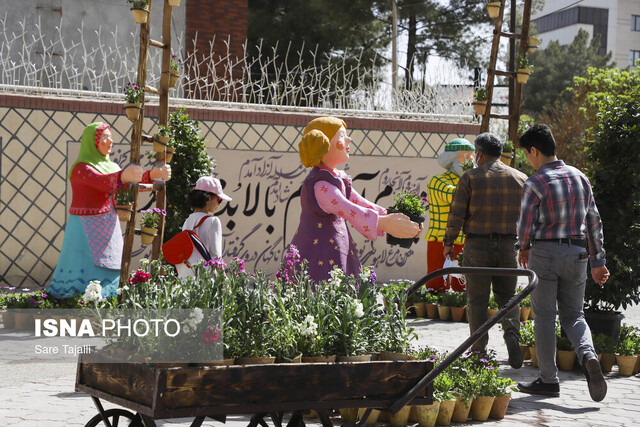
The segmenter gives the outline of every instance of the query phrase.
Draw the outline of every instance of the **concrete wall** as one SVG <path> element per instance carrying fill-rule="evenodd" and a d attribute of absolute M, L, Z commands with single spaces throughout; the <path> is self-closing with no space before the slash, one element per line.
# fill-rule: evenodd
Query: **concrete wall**
<path fill-rule="evenodd" d="M 66 175 L 77 156 L 81 134 L 86 125 L 97 120 L 111 124 L 116 145 L 112 159 L 123 166 L 128 162 L 131 123 L 124 115 L 121 103 L 97 100 L 85 100 L 2 94 L 0 99 L 0 283 L 5 285 L 29 287 L 48 284 L 59 254 L 72 193 Z M 242 110 L 214 107 L 187 107 L 190 117 L 198 120 L 210 155 L 216 159 L 218 166 L 214 172 L 228 184 L 225 190 L 234 199 L 219 214 L 224 230 L 224 258 L 242 257 L 249 267 L 273 273 L 279 266 L 283 250 L 290 240 L 298 224 L 300 200 L 294 195 L 307 173 L 298 159 L 297 145 L 301 131 L 313 116 L 308 114 Z M 393 199 L 387 187 L 395 192 L 407 185 L 424 191 L 430 177 L 443 171 L 436 163 L 446 141 L 461 136 L 473 139 L 480 126 L 473 124 L 343 117 L 347 122 L 353 142 L 352 157 L 344 169 L 353 177 L 355 189 L 371 200 L 388 207 Z M 425 274 L 426 241 L 422 241 L 410 249 L 387 246 L 383 238 L 373 242 L 366 241 L 356 231 L 352 231 L 363 264 L 375 266 L 380 279 L 405 278 L 418 279 Z M 157 124 L 158 106 L 146 105 L 143 133 L 152 134 Z M 137 238 L 134 253 L 136 258 L 149 255 L 151 248 L 139 246 Z M 150 200 L 147 194 L 139 201 L 143 207 Z M 141 152 L 151 150 L 150 145 L 144 145 Z"/>

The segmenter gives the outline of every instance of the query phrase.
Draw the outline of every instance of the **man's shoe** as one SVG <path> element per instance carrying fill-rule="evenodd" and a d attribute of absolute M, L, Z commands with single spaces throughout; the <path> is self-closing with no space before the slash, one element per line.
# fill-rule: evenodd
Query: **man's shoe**
<path fill-rule="evenodd" d="M 509 331 L 505 335 L 504 339 L 507 347 L 509 358 L 509 363 L 512 368 L 517 369 L 521 368 L 523 364 L 523 357 L 522 353 L 520 349 L 519 340 L 517 334 L 513 332 Z"/>
<path fill-rule="evenodd" d="M 541 379 L 539 378 L 534 381 L 527 383 L 517 383 L 518 390 L 525 393 L 541 395 L 555 397 L 559 397 L 560 394 L 559 389 L 559 383 L 543 383 Z"/>
<path fill-rule="evenodd" d="M 592 400 L 598 402 L 603 400 L 607 392 L 607 385 L 602 372 L 600 364 L 597 359 L 591 355 L 587 355 L 584 359 L 582 366 L 583 371 L 587 379 L 589 392 Z"/>

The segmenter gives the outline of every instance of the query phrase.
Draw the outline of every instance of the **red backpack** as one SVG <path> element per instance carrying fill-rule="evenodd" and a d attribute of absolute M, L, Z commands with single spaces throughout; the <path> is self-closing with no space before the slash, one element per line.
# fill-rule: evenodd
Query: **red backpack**
<path fill-rule="evenodd" d="M 170 264 L 174 266 L 181 263 L 185 263 L 189 268 L 190 266 L 187 261 L 192 254 L 194 247 L 206 261 L 210 261 L 211 257 L 204 244 L 193 230 L 183 230 L 177 234 L 172 238 L 163 244 L 162 250 L 165 260 Z M 194 230 L 200 226 L 206 219 L 212 217 L 208 215 L 202 218 L 194 228 Z"/>

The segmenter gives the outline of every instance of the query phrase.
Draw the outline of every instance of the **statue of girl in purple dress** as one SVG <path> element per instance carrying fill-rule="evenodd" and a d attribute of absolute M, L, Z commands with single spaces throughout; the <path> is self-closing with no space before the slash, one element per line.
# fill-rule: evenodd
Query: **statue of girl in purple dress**
<path fill-rule="evenodd" d="M 338 165 L 348 161 L 351 141 L 347 134 L 347 126 L 343 120 L 333 117 L 321 117 L 313 120 L 305 127 L 299 147 L 299 153 L 303 166 L 312 168 L 302 185 L 300 223 L 291 243 L 298 248 L 301 257 L 307 260 L 310 277 L 317 282 L 328 279 L 330 271 L 337 265 L 348 275 L 357 275 L 361 270 L 361 266 L 352 237 L 347 226 L 347 222 L 368 239 L 374 241 L 386 232 L 398 238 L 409 238 L 418 236 L 424 225 L 412 222 L 406 215 L 398 213 L 387 214 L 385 209 L 363 198 L 352 186 L 351 177 L 341 170 L 335 169 Z"/>

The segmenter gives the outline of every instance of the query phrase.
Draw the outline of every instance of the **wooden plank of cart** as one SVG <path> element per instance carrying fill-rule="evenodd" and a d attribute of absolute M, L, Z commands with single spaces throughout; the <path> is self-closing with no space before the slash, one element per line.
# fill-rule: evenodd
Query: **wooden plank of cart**
<path fill-rule="evenodd" d="M 371 409 L 390 409 L 394 414 L 407 405 L 431 405 L 433 396 L 432 381 L 448 366 L 533 291 L 538 281 L 534 271 L 502 268 L 452 267 L 432 272 L 415 283 L 407 293 L 412 293 L 432 279 L 447 274 L 479 274 L 529 277 L 529 284 L 434 368 L 432 362 L 420 360 L 308 364 L 300 363 L 253 365 L 180 367 L 167 367 L 163 365 L 130 363 L 106 354 L 80 355 L 75 390 L 90 394 L 99 412 L 85 427 L 104 425 L 110 427 L 125 418 L 131 421 L 130 426 L 155 426 L 154 420 L 173 418 L 194 417 L 192 426 L 199 427 L 206 417 L 222 420 L 229 414 L 254 414 L 248 427 L 267 426 L 264 417 L 270 415 L 276 427 L 281 427 L 282 413 L 292 413 L 288 426 L 303 426 L 302 413 L 311 410 L 317 411 L 324 427 L 332 427 L 328 414 L 330 410 L 348 408 L 368 408 L 358 425 L 364 425 Z M 104 410 L 100 398 L 136 412 L 134 413 L 118 408 Z"/>

